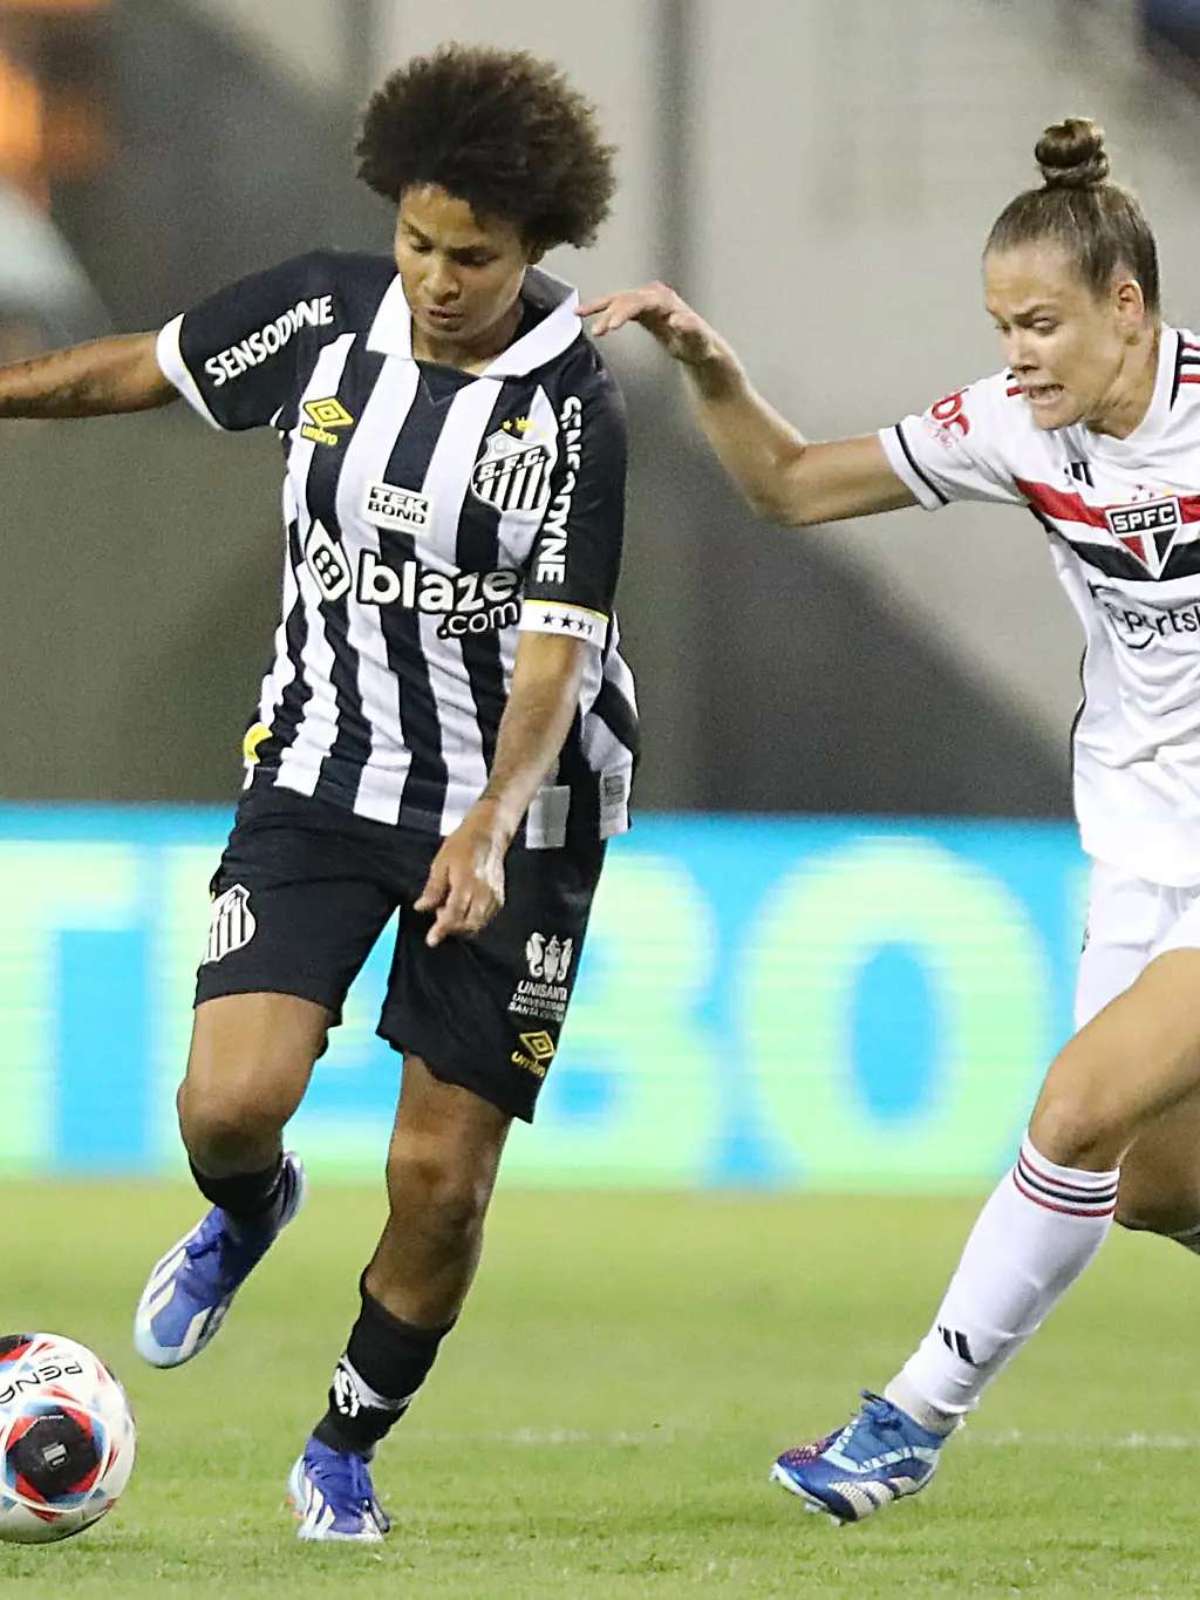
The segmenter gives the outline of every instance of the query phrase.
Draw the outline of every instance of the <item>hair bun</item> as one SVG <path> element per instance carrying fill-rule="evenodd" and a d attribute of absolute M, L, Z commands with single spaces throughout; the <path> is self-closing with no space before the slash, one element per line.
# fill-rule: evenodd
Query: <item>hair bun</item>
<path fill-rule="evenodd" d="M 1069 118 L 1046 128 L 1035 148 L 1035 157 L 1047 188 L 1066 188 L 1085 189 L 1101 186 L 1108 178 L 1110 163 L 1104 147 L 1104 130 L 1088 118 Z"/>

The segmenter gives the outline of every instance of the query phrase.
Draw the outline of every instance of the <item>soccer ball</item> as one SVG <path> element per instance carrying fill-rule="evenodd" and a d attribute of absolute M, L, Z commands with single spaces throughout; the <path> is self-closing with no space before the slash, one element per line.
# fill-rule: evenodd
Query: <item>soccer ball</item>
<path fill-rule="evenodd" d="M 124 1490 L 135 1459 L 135 1425 L 122 1385 L 101 1360 L 85 1346 L 56 1334 L 37 1333 L 0 1336 L 0 1540 L 17 1543 L 49 1543 L 82 1531 L 106 1513 Z"/>

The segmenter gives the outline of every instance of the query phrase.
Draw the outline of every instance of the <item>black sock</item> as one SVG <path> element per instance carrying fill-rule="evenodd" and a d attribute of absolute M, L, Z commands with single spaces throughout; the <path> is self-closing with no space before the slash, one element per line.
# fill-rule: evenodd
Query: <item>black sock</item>
<path fill-rule="evenodd" d="M 454 1323 L 433 1330 L 419 1328 L 394 1317 L 366 1290 L 365 1279 L 360 1284 L 362 1306 L 345 1351 L 336 1366 L 327 1411 L 314 1430 L 314 1437 L 334 1450 L 371 1456 L 375 1445 L 405 1413 L 432 1366 L 442 1339 Z"/>
<path fill-rule="evenodd" d="M 253 1220 L 269 1212 L 278 1200 L 284 1173 L 282 1153 L 270 1166 L 260 1171 L 218 1178 L 205 1174 L 189 1159 L 193 1179 L 203 1196 L 236 1220 Z"/>

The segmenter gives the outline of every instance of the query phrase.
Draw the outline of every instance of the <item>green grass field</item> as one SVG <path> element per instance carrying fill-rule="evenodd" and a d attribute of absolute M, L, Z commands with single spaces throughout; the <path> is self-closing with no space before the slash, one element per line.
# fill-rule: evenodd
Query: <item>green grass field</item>
<path fill-rule="evenodd" d="M 1200 1587 L 1197 1473 L 1200 1466 L 1200 1261 L 1159 1241 L 1118 1236 L 959 1440 L 930 1492 L 854 1530 L 811 1517 L 765 1477 L 776 1450 L 843 1421 L 860 1384 L 882 1384 L 924 1328 L 975 1208 L 975 1201 L 501 1193 L 474 1298 L 421 1400 L 380 1454 L 375 1480 L 397 1523 L 384 1547 L 302 1547 L 282 1503 L 285 1474 L 322 1402 L 329 1369 L 355 1309 L 355 1280 L 381 1212 L 377 1193 L 318 1186 L 301 1218 L 247 1288 L 215 1346 L 191 1367 L 169 1374 L 141 1368 L 130 1350 L 127 1321 L 147 1266 L 194 1214 L 195 1198 L 182 1187 L 5 1185 L 4 1322 L 10 1330 L 45 1326 L 92 1343 L 125 1378 L 139 1417 L 139 1461 L 124 1502 L 90 1533 L 56 1548 L 0 1547 L 0 1595 L 76 1599 L 434 1596 L 439 1600 L 559 1597 L 741 1597 L 1194 1596 Z"/>

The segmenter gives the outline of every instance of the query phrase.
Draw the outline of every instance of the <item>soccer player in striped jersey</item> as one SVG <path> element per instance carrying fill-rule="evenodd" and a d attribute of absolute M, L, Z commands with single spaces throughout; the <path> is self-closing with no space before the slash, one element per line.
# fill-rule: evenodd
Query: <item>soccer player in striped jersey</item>
<path fill-rule="evenodd" d="M 701 427 L 728 473 L 763 517 L 799 527 L 919 504 L 934 512 L 961 498 L 1025 507 L 1046 530 L 1057 572 L 1086 630 L 1084 698 L 1074 735 L 1075 802 L 1085 848 L 1094 862 L 1087 934 L 1077 985 L 1077 1033 L 1051 1064 L 1016 1162 L 982 1210 L 932 1327 L 905 1366 L 835 1434 L 781 1455 L 772 1475 L 814 1510 L 851 1522 L 927 1484 L 950 1433 L 1096 1254 L 1113 1221 L 1167 1236 L 1200 1253 L 1200 338 L 1162 323 L 1156 243 L 1136 199 L 1109 180 L 1102 131 L 1084 118 L 1047 128 L 1035 151 L 1045 183 L 1014 198 L 992 227 L 983 256 L 986 303 L 1008 367 L 871 436 L 810 444 L 756 393 L 734 352 L 675 292 L 660 284 L 593 302 L 596 335 L 640 321 L 681 364 Z"/>
<path fill-rule="evenodd" d="M 589 243 L 610 207 L 614 169 L 591 108 L 550 65 L 519 53 L 448 47 L 397 70 L 369 104 L 359 145 L 360 176 L 396 207 L 394 258 L 317 251 L 225 288 L 154 333 L 103 341 L 0 371 L 0 416 L 82 416 L 153 408 L 182 396 L 218 429 L 274 428 L 285 453 L 283 617 L 246 746 L 247 785 L 213 886 L 213 912 L 179 1114 L 194 1177 L 213 1209 L 153 1267 L 134 1320 L 137 1349 L 156 1366 L 179 1366 L 209 1344 L 241 1283 L 300 1205 L 304 1176 L 280 1140 L 364 959 L 397 906 L 400 930 L 379 1031 L 404 1057 L 403 1085 L 386 1167 L 390 1215 L 360 1284 L 361 1306 L 319 1420 L 289 1480 L 302 1538 L 378 1541 L 388 1529 L 367 1468 L 377 1444 L 411 1404 L 464 1302 L 479 1256 L 482 1226 L 511 1118 L 531 1119 L 565 1019 L 607 838 L 625 830 L 637 734 L 635 699 L 612 608 L 622 546 L 626 440 L 620 396 L 578 321 L 576 292 L 535 265 L 550 246 Z"/>

